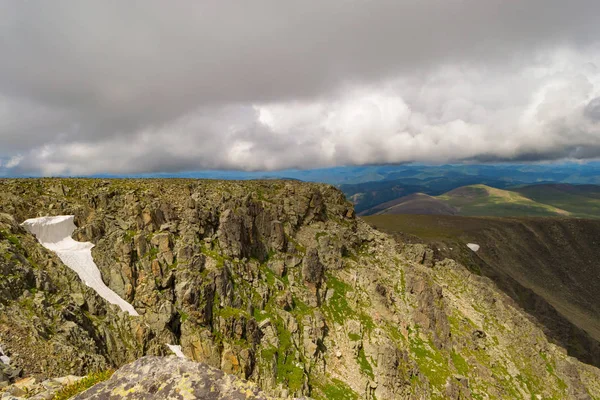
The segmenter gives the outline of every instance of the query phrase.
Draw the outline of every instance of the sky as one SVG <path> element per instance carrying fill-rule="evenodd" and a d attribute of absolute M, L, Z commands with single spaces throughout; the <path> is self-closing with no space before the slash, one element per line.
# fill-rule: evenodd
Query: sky
<path fill-rule="evenodd" d="M 600 2 L 596 0 L 252 0 L 189 1 L 133 0 L 62 1 L 7 0 L 0 3 L 0 175 L 60 175 L 125 174 L 223 169 L 248 171 L 414 162 L 421 163 L 581 160 L 600 158 Z"/>

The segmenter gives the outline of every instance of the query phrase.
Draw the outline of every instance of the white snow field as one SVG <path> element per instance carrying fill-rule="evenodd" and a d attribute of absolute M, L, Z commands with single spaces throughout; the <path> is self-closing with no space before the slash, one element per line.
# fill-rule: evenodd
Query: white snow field
<path fill-rule="evenodd" d="M 133 316 L 140 316 L 132 305 L 124 300 L 103 283 L 100 272 L 92 258 L 91 249 L 95 246 L 89 242 L 76 242 L 71 236 L 76 227 L 73 214 L 64 216 L 46 217 L 35 218 L 26 220 L 22 224 L 30 233 L 34 234 L 40 243 L 46 248 L 56 253 L 66 266 L 75 271 L 83 282 L 94 290 L 107 301 L 118 306 L 124 311 Z M 179 345 L 165 344 L 177 357 L 186 358 Z M 11 359 L 4 355 L 0 346 L 0 361 L 7 365 Z"/>
<path fill-rule="evenodd" d="M 83 282 L 94 290 L 103 298 L 110 303 L 118 306 L 124 311 L 133 316 L 139 315 L 132 305 L 124 300 L 104 284 L 99 270 L 92 257 L 91 250 L 94 246 L 91 242 L 78 242 L 70 237 L 76 228 L 73 215 L 63 215 L 65 216 L 45 217 L 35 218 L 26 220 L 22 224 L 30 233 L 34 234 L 40 243 L 48 249 L 56 253 L 66 266 L 75 271 Z"/>
<path fill-rule="evenodd" d="M 177 357 L 182 358 L 186 358 L 182 351 L 181 346 L 177 345 L 166 344 L 168 345 L 166 345 Z"/>
<path fill-rule="evenodd" d="M 4 354 L 2 347 L 0 345 L 0 362 L 1 362 L 7 365 L 10 364 L 10 358 Z"/>
<path fill-rule="evenodd" d="M 468 243 L 467 246 L 468 247 L 474 252 L 476 252 L 480 249 L 480 245 L 472 243 Z"/>

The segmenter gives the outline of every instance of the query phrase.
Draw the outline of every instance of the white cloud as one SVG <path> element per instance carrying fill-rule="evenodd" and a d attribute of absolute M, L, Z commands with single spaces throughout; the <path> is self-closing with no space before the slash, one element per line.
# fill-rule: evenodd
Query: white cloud
<path fill-rule="evenodd" d="M 540 59 L 540 64 L 508 71 L 483 71 L 472 66 L 448 65 L 421 77 L 401 76 L 376 85 L 355 85 L 312 99 L 207 108 L 203 107 L 160 126 L 143 128 L 128 135 L 110 136 L 101 140 L 44 144 L 19 159 L 24 168 L 39 169 L 45 174 L 77 174 L 186 170 L 208 168 L 228 168 L 253 170 L 377 163 L 395 163 L 412 161 L 441 162 L 469 159 L 538 159 L 600 155 L 599 151 L 581 152 L 582 148 L 592 149 L 600 144 L 600 123 L 584 111 L 600 97 L 600 71 L 581 65 L 600 62 L 599 56 L 562 51 Z"/>
<path fill-rule="evenodd" d="M 596 20 L 600 2 L 587 0 L 533 0 L 523 3 L 498 0 L 482 1 L 306 2 L 260 0 L 252 3 L 202 2 L 172 8 L 159 1 L 82 3 L 58 0 L 48 7 L 15 1 L 0 3 L 0 132 L 0 156 L 15 172 L 51 175 L 175 171 L 216 168 L 252 170 L 413 161 L 438 162 L 465 160 L 520 160 L 600 157 L 600 26 Z M 317 6 L 319 13 L 303 12 Z"/>
<path fill-rule="evenodd" d="M 17 155 L 12 157 L 6 162 L 5 167 L 11 169 L 9 168 L 14 168 L 18 166 L 23 159 L 23 156 L 21 155 Z"/>

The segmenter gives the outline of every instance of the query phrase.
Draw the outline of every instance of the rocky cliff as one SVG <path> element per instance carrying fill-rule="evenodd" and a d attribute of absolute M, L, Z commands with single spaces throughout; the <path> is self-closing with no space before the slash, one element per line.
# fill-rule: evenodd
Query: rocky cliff
<path fill-rule="evenodd" d="M 450 258 L 424 266 L 421 247 L 403 246 L 357 219 L 341 192 L 329 186 L 286 181 L 240 182 L 181 180 L 125 180 L 33 179 L 0 181 L 0 346 L 11 359 L 10 365 L 0 364 L 0 374 L 9 370 L 20 375 L 61 376 L 117 367 L 146 355 L 165 355 L 170 352 L 164 343 L 180 344 L 186 356 L 255 383 L 270 395 L 338 399 L 457 398 L 600 398 L 600 370 L 568 356 L 566 350 L 548 341 L 541 326 L 490 281 L 477 276 Z M 29 217 L 75 214 L 75 240 L 94 242 L 93 255 L 107 285 L 135 308 L 141 316 L 131 316 L 104 301 L 18 224 Z"/>

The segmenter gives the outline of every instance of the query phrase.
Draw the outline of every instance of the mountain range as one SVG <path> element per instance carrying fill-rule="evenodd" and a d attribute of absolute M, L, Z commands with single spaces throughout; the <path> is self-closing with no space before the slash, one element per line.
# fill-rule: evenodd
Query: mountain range
<path fill-rule="evenodd" d="M 350 183 L 337 183 L 340 188 L 353 203 L 357 212 L 362 215 L 371 214 L 381 209 L 380 205 L 415 193 L 422 193 L 432 196 L 438 196 L 445 193 L 463 186 L 476 185 L 484 185 L 499 189 L 507 189 L 512 190 L 522 186 L 561 183 L 575 185 L 595 185 L 600 184 L 600 169 L 598 163 L 576 164 L 567 164 L 520 164 L 423 166 L 413 165 L 390 167 L 382 167 L 377 179 L 372 179 L 365 181 L 359 178 L 373 176 L 372 170 L 370 175 L 359 174 L 355 176 L 356 182 Z"/>
<path fill-rule="evenodd" d="M 550 184 L 530 185 L 507 189 L 500 189 L 480 184 L 457 188 L 437 196 L 432 196 L 422 193 L 416 193 L 380 204 L 363 212 L 365 214 L 429 214 L 475 216 L 544 216 L 590 218 L 600 218 L 600 186 L 592 185 Z"/>

